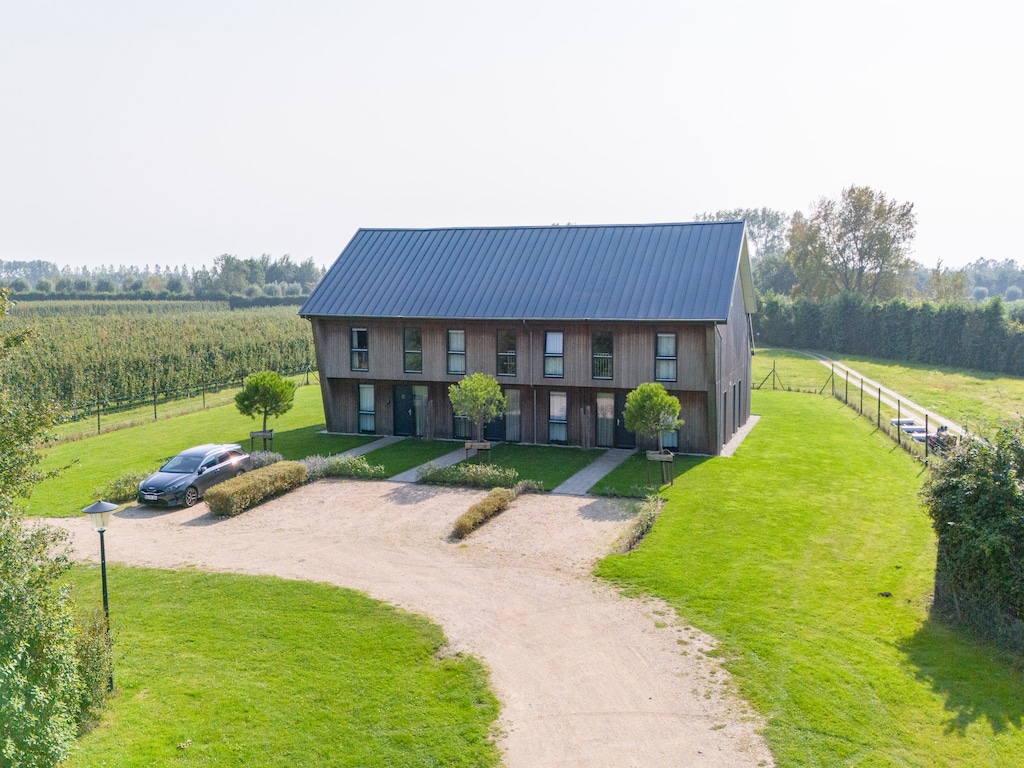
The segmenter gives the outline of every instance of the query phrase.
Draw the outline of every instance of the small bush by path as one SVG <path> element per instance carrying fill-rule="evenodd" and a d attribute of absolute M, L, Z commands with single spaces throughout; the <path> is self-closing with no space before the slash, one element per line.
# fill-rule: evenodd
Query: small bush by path
<path fill-rule="evenodd" d="M 471 462 L 462 462 L 446 467 L 440 467 L 432 463 L 426 464 L 417 470 L 418 481 L 426 484 L 451 485 L 482 488 L 493 488 L 497 487 L 512 488 L 518 482 L 518 474 L 514 468 L 501 467 L 489 464 L 478 464 Z"/>
<path fill-rule="evenodd" d="M 219 516 L 235 516 L 255 506 L 261 502 L 296 488 L 306 480 L 307 470 L 305 463 L 297 461 L 281 461 L 251 472 L 245 473 L 207 490 L 204 497 L 212 513 Z"/>
<path fill-rule="evenodd" d="M 320 479 L 332 477 L 339 477 L 373 479 L 381 479 L 386 477 L 386 469 L 380 465 L 371 465 L 365 456 L 317 456 L 306 457 L 302 461 L 307 467 L 307 477 L 306 482 L 313 482 Z"/>
<path fill-rule="evenodd" d="M 156 470 L 148 470 L 144 471 L 135 471 L 127 472 L 110 481 L 106 485 L 96 489 L 93 494 L 96 498 L 119 504 L 127 503 L 136 499 L 139 489 L 139 484 Z"/>
<path fill-rule="evenodd" d="M 493 488 L 485 498 L 474 504 L 456 520 L 451 537 L 457 540 L 462 539 L 489 519 L 507 508 L 516 497 L 515 492 L 508 488 Z"/>
<path fill-rule="evenodd" d="M 650 496 L 635 506 L 635 514 L 629 528 L 617 544 L 617 551 L 624 554 L 632 551 L 638 546 L 653 527 L 659 516 L 664 506 L 664 499 L 658 496 Z"/>

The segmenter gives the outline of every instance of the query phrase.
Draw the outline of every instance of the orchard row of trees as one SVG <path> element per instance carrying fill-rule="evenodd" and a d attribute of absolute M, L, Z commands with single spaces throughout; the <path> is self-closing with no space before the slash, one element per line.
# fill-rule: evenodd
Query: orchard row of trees
<path fill-rule="evenodd" d="M 325 271 L 311 259 L 296 264 L 288 254 L 276 259 L 268 255 L 243 259 L 229 254 L 223 254 L 215 259 L 212 268 L 191 269 L 186 266 L 146 267 L 104 266 L 92 269 L 86 267 L 61 269 L 49 261 L 0 261 L 0 280 L 18 299 L 37 298 L 116 296 L 124 298 L 180 298 L 217 299 L 232 296 L 260 297 L 306 296 L 322 277 Z"/>

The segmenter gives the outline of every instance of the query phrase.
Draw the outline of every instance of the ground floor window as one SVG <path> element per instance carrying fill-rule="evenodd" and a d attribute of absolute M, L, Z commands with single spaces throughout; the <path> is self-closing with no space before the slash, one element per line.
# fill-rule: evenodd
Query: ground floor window
<path fill-rule="evenodd" d="M 678 449 L 678 430 L 667 430 L 662 433 L 662 444 L 665 449 L 674 450 Z"/>
<path fill-rule="evenodd" d="M 568 439 L 567 432 L 567 396 L 565 392 L 550 392 L 549 397 L 549 443 L 566 443 Z"/>
<path fill-rule="evenodd" d="M 464 416 L 455 415 L 453 425 L 453 438 L 467 440 L 472 439 L 472 425 L 468 418 Z"/>
<path fill-rule="evenodd" d="M 511 442 L 519 442 L 521 438 L 521 418 L 520 391 L 517 389 L 508 389 L 504 391 L 507 401 L 507 409 L 505 415 L 505 440 Z"/>
<path fill-rule="evenodd" d="M 358 419 L 358 432 L 366 434 L 375 434 L 375 406 L 374 385 L 370 384 L 360 384 L 358 387 L 359 408 Z"/>

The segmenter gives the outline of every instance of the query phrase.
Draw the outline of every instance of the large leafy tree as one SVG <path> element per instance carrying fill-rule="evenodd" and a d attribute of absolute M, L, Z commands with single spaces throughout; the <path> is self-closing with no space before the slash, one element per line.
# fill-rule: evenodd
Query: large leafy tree
<path fill-rule="evenodd" d="M 909 248 L 915 234 L 916 220 L 912 203 L 899 203 L 868 187 L 851 186 L 842 192 L 839 201 L 822 197 L 808 217 L 797 211 L 790 222 L 788 254 L 797 280 L 796 293 L 818 300 L 846 292 L 860 295 L 870 300 L 886 300 L 904 295 L 917 265 L 909 256 Z"/>
<path fill-rule="evenodd" d="M 267 421 L 270 416 L 279 416 L 292 408 L 294 402 L 295 386 L 294 382 L 284 378 L 274 371 L 266 370 L 252 374 L 245 379 L 243 390 L 236 395 L 235 400 L 236 406 L 242 415 L 254 418 L 261 414 L 263 419 L 263 431 L 267 431 Z"/>
<path fill-rule="evenodd" d="M 449 386 L 449 398 L 456 415 L 467 418 L 474 424 L 476 439 L 481 441 L 484 425 L 504 414 L 507 408 L 507 401 L 497 380 L 490 376 L 480 373 L 474 373 L 465 377 L 456 384 Z"/>
<path fill-rule="evenodd" d="M 77 633 L 67 590 L 59 584 L 70 563 L 62 552 L 65 537 L 53 529 L 40 526 L 24 527 L 16 504 L 42 476 L 38 469 L 39 456 L 32 447 L 52 422 L 56 413 L 43 402 L 21 400 L 3 385 L 4 364 L 11 349 L 25 343 L 27 334 L 11 329 L 0 331 L 0 766 L 32 768 L 55 765 L 66 757 L 73 745 L 87 696 L 87 684 L 78 658 Z M 6 290 L 0 290 L 0 320 L 10 307 Z"/>
<path fill-rule="evenodd" d="M 754 243 L 757 256 L 761 258 L 768 256 L 785 254 L 788 246 L 788 232 L 789 216 L 781 211 L 763 207 L 761 208 L 742 208 L 721 210 L 699 214 L 695 217 L 695 221 L 725 221 L 742 220 L 746 222 L 747 238 Z"/>

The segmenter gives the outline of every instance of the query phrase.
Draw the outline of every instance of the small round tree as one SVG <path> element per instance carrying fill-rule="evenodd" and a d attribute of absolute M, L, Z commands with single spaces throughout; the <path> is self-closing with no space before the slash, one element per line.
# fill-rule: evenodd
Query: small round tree
<path fill-rule="evenodd" d="M 475 426 L 476 440 L 481 441 L 484 425 L 504 414 L 507 408 L 507 401 L 497 380 L 487 374 L 475 373 L 464 377 L 459 383 L 449 386 L 449 398 L 456 415 L 468 418 Z"/>
<path fill-rule="evenodd" d="M 640 385 L 627 395 L 625 409 L 623 414 L 626 428 L 639 435 L 657 439 L 659 453 L 664 451 L 662 432 L 677 428 L 684 423 L 678 417 L 681 407 L 678 398 L 669 395 L 662 384 L 648 382 Z"/>
<path fill-rule="evenodd" d="M 266 370 L 252 374 L 245 379 L 243 390 L 235 396 L 236 406 L 242 415 L 256 418 L 258 414 L 263 416 L 263 432 L 267 431 L 267 420 L 269 416 L 279 416 L 292 408 L 296 386 L 293 382 L 282 377 L 274 371 Z"/>

